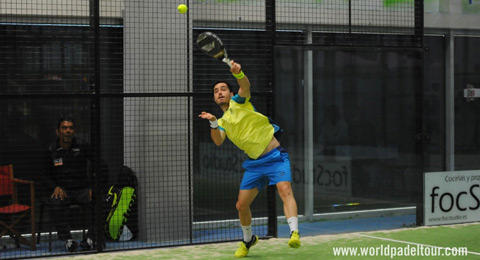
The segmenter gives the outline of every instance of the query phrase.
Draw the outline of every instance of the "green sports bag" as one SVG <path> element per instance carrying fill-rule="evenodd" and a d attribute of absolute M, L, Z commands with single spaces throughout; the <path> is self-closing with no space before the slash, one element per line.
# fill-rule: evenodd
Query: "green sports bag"
<path fill-rule="evenodd" d="M 127 224 L 130 214 L 135 202 L 136 198 L 136 191 L 134 188 L 127 186 L 121 187 L 114 185 L 109 189 L 106 201 L 110 207 L 110 209 L 105 225 L 105 233 L 107 238 L 117 241 L 120 240 L 123 230 L 128 230 L 125 225 Z"/>

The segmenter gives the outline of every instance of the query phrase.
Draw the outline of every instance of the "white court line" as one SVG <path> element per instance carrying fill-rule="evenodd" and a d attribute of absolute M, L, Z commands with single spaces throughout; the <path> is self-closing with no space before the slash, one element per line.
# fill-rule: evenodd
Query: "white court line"
<path fill-rule="evenodd" d="M 406 244 L 417 245 L 427 247 L 437 248 L 442 249 L 447 249 L 446 247 L 442 247 L 430 245 L 417 243 L 405 241 L 398 240 L 386 238 L 372 236 L 363 234 L 358 234 L 361 236 L 362 236 L 374 239 L 389 241 L 394 242 L 402 243 Z M 479 255 L 480 255 L 480 253 L 476 252 L 468 251 L 468 254 Z"/>

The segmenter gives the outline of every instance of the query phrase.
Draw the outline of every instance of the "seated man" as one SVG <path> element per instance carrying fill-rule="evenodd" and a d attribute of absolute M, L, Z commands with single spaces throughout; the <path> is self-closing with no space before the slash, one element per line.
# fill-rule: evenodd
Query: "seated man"
<path fill-rule="evenodd" d="M 70 223 L 73 221 L 68 218 L 68 207 L 73 204 L 77 204 L 83 207 L 92 207 L 92 192 L 93 178 L 88 173 L 89 165 L 93 165 L 93 153 L 87 144 L 79 140 L 74 137 L 75 127 L 73 118 L 64 117 L 59 119 L 56 130 L 58 138 L 49 148 L 47 158 L 44 160 L 49 163 L 46 169 L 44 181 L 45 189 L 47 189 L 49 198 L 48 203 L 51 208 L 51 216 L 55 224 L 58 234 L 59 239 L 64 240 L 66 249 L 71 252 L 77 251 L 78 243 L 72 239 Z M 90 223 L 87 235 L 80 244 L 83 250 L 89 250 L 93 249 L 94 243 L 94 228 L 93 221 L 89 221 Z"/>

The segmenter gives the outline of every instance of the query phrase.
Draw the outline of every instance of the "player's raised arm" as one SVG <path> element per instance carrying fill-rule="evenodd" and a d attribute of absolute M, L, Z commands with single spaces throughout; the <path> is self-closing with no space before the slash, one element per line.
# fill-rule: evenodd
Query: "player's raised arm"
<path fill-rule="evenodd" d="M 200 115 L 199 116 L 200 118 L 209 120 L 210 125 L 211 129 L 211 137 L 214 143 L 218 146 L 222 145 L 224 141 L 226 136 L 224 131 L 223 131 L 218 128 L 218 124 L 217 120 L 215 116 L 209 113 L 202 111 Z"/>
<path fill-rule="evenodd" d="M 250 87 L 250 83 L 248 78 L 243 72 L 240 64 L 235 62 L 232 59 L 231 63 L 231 67 L 230 70 L 235 77 L 237 78 L 237 82 L 239 86 L 238 96 L 243 97 L 247 98 L 251 96 Z"/>

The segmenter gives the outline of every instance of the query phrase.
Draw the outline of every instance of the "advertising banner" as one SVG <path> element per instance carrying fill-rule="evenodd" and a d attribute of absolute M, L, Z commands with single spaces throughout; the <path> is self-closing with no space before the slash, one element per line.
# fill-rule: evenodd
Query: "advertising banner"
<path fill-rule="evenodd" d="M 472 222 L 480 221 L 480 170 L 473 170 L 471 171 L 430 172 L 424 174 L 424 215 L 425 225 L 436 225 Z"/>

